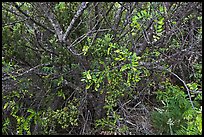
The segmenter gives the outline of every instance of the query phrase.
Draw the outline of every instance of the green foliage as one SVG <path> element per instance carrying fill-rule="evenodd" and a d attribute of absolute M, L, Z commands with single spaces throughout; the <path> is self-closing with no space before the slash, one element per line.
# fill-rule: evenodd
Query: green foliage
<path fill-rule="evenodd" d="M 159 16 L 157 20 L 155 20 L 154 28 L 156 32 L 154 36 L 153 34 L 153 41 L 155 41 L 159 40 L 163 33 L 164 29 L 164 17 L 160 16 L 160 18 Z"/>
<path fill-rule="evenodd" d="M 107 34 L 102 38 L 97 38 L 95 47 L 89 47 L 88 53 L 95 57 L 92 61 L 92 70 L 88 70 L 83 73 L 83 78 L 80 80 L 85 82 L 87 91 L 92 87 L 96 93 L 100 89 L 100 93 L 106 91 L 106 96 L 105 100 L 106 104 L 103 108 L 107 110 L 107 118 L 101 119 L 96 121 L 96 127 L 100 126 L 105 129 L 110 128 L 106 130 L 116 130 L 117 124 L 116 126 L 116 121 L 120 119 L 116 112 L 113 111 L 113 108 L 116 107 L 118 99 L 124 96 L 124 94 L 132 94 L 133 89 L 136 83 L 141 80 L 139 75 L 143 72 L 138 68 L 138 61 L 140 58 L 136 54 L 131 52 L 125 47 L 111 42 L 111 35 Z M 107 79 L 107 83 L 104 83 L 105 79 Z M 110 120 L 109 116 L 113 116 Z"/>
<path fill-rule="evenodd" d="M 186 111 L 184 114 L 184 119 L 187 120 L 187 127 L 186 127 L 182 125 L 181 129 L 177 131 L 177 134 L 180 135 L 201 135 L 202 133 L 202 109 L 201 111 L 202 107 L 200 110 L 196 111 Z"/>
<path fill-rule="evenodd" d="M 202 64 L 200 63 L 195 63 L 197 64 L 193 64 L 193 68 L 195 73 L 193 73 L 190 75 L 190 79 L 191 78 L 195 79 L 193 80 L 196 81 L 196 84 L 197 82 L 200 86 L 202 83 Z"/>
<path fill-rule="evenodd" d="M 96 122 L 96 127 L 100 126 L 104 129 L 106 129 L 112 131 L 113 131 L 116 126 L 117 122 L 117 120 L 121 120 L 120 116 L 118 115 L 117 115 L 114 111 L 112 116 L 109 116 L 105 119 L 106 118 L 98 120 Z"/>
<path fill-rule="evenodd" d="M 69 9 L 67 3 L 63 2 L 59 2 L 59 3 L 55 5 L 55 10 L 57 17 L 57 18 L 60 22 L 60 24 L 64 25 L 61 27 L 63 27 L 67 26 L 69 22 L 70 22 L 72 17 L 73 17 L 73 14 L 71 13 L 71 9 Z M 65 27 L 64 29 L 66 29 Z"/>
<path fill-rule="evenodd" d="M 30 128 L 31 124 L 36 124 L 37 120 L 39 117 L 39 113 L 35 112 L 33 109 L 29 108 L 25 108 L 25 103 L 27 103 L 20 100 L 22 100 L 27 96 L 32 97 L 33 95 L 26 90 L 24 89 L 23 91 L 23 88 L 27 88 L 25 84 L 25 87 L 22 86 L 22 87 L 21 91 L 12 91 L 10 94 L 4 95 L 3 99 L 6 101 L 3 106 L 3 110 L 6 111 L 10 111 L 10 112 L 9 116 L 13 117 L 14 119 L 11 123 L 9 117 L 7 117 L 3 120 L 3 130 L 2 128 L 3 133 L 7 133 L 12 126 L 16 127 L 16 133 L 20 135 L 25 134 L 29 135 L 30 134 L 31 134 Z M 19 80 L 19 84 L 23 84 L 23 82 Z M 15 123 L 17 125 L 12 125 Z M 23 108 L 25 109 L 22 109 Z M 35 122 L 32 122 L 33 121 Z"/>
<path fill-rule="evenodd" d="M 66 106 L 64 108 L 60 109 L 58 109 L 55 111 L 49 108 L 45 111 L 43 112 L 41 116 L 41 120 L 40 123 L 43 129 L 43 131 L 45 134 L 49 134 L 56 133 L 56 129 L 58 124 L 62 129 L 68 128 L 70 126 L 77 126 L 78 124 L 78 116 L 79 112 L 77 108 L 79 104 L 77 102 L 79 101 L 76 98 L 71 101 L 68 101 Z"/>
<path fill-rule="evenodd" d="M 10 77 L 15 80 L 16 80 L 16 79 L 11 72 L 19 66 L 15 65 L 15 62 L 7 61 L 6 62 L 4 58 L 2 58 L 2 65 L 5 67 L 2 68 L 5 73 L 9 75 L 9 77 Z"/>
<path fill-rule="evenodd" d="M 197 106 L 195 110 L 192 107 L 188 99 L 186 94 L 180 88 L 176 86 L 172 86 L 170 83 L 166 82 L 167 83 L 164 83 L 165 88 L 164 91 L 159 91 L 157 92 L 157 96 L 158 100 L 162 102 L 164 106 L 161 108 L 156 108 L 157 110 L 152 113 L 152 121 L 154 125 L 158 130 L 159 133 L 164 134 L 190 134 L 188 135 L 196 134 L 200 134 L 202 133 L 201 126 L 202 121 L 200 117 L 202 116 L 201 111 L 199 106 Z"/>
<path fill-rule="evenodd" d="M 17 102 L 13 100 L 9 102 L 7 102 L 5 103 L 3 109 L 6 110 L 10 110 L 11 112 L 10 116 L 11 115 L 14 119 L 15 117 L 16 123 L 16 132 L 18 135 L 27 134 L 25 135 L 30 135 L 31 133 L 30 128 L 31 124 L 36 124 L 39 118 L 39 114 L 41 113 L 38 113 L 31 109 L 27 109 L 26 114 L 26 116 L 23 116 L 19 115 L 19 111 L 20 109 L 23 105 L 22 103 L 20 104 Z M 8 133 L 7 132 L 11 126 L 12 126 L 9 118 L 8 117 L 2 122 L 4 123 L 3 126 L 2 132 L 4 133 Z M 18 92 L 13 92 L 15 93 L 13 97 L 11 95 L 10 98 L 14 98 L 15 97 L 20 98 L 19 94 L 16 93 Z M 14 122 L 13 120 L 12 122 Z M 33 123 L 32 122 L 33 120 Z"/>
<path fill-rule="evenodd" d="M 2 2 L 2 66 L 3 76 L 2 109 L 2 130 L 3 134 L 24 134 L 28 135 L 33 134 L 61 134 L 62 130 L 69 134 L 78 133 L 79 129 L 83 129 L 82 134 L 88 132 L 83 122 L 91 117 L 95 122 L 95 127 L 113 131 L 125 132 L 125 130 L 129 130 L 127 126 L 120 126 L 127 123 L 122 117 L 123 116 L 118 105 L 134 98 L 141 99 L 140 96 L 147 92 L 151 94 L 152 88 L 160 88 L 160 84 L 154 81 L 160 82 L 167 75 L 164 71 L 157 73 L 157 67 L 174 68 L 178 66 L 184 67 L 183 71 L 185 77 L 187 73 L 191 76 L 186 82 L 190 90 L 194 92 L 202 91 L 202 77 L 201 48 L 200 43 L 202 43 L 202 16 L 200 10 L 201 4 L 195 2 L 189 5 L 186 3 L 161 3 L 157 2 L 119 3 L 88 3 L 86 9 L 82 10 L 84 3 L 74 2 L 34 3 L 24 2 L 14 2 L 16 3 Z M 161 108 L 157 108 L 158 112 L 153 113 L 153 122 L 162 134 L 200 134 L 202 131 L 200 107 L 199 101 L 202 100 L 202 93 L 190 95 L 193 99 L 196 110 L 192 110 L 188 97 L 183 93 L 181 88 L 166 83 L 164 92 L 158 92 L 158 99 L 165 105 Z M 87 106 L 88 98 L 84 98 L 85 92 L 79 91 L 87 91 L 87 93 L 93 93 L 96 104 L 101 103 L 106 114 L 102 119 L 95 120 L 94 114 L 83 117 L 89 106 Z M 64 35 L 69 26 L 71 30 L 66 41 L 59 42 L 57 34 L 60 29 Z M 148 39 L 147 35 L 154 37 L 149 37 L 150 43 L 155 42 L 155 45 L 145 44 Z M 50 66 L 36 67 L 35 66 L 48 63 L 52 64 Z M 98 106 L 94 105 L 90 107 L 97 110 Z M 105 94 L 105 102 L 100 100 Z M 75 15 L 79 15 L 81 9 L 82 14 L 78 17 Z M 43 9 L 45 5 L 50 9 Z M 171 62 L 178 61 L 176 65 Z M 74 18 L 75 22 L 71 22 Z M 195 62 L 191 57 L 195 58 Z M 159 76 L 155 74 L 162 74 Z M 50 12 L 54 13 L 49 15 Z"/>
<path fill-rule="evenodd" d="M 3 121 L 2 122 L 2 133 L 4 134 L 8 134 L 8 132 L 6 132 L 10 129 L 8 128 L 10 124 L 10 120 L 11 119 L 7 118 Z"/>
<path fill-rule="evenodd" d="M 128 130 L 128 127 L 125 125 L 124 125 L 120 127 L 117 126 L 117 125 L 122 119 L 117 113 L 113 111 L 112 115 L 107 117 L 107 118 L 100 119 L 96 121 L 95 126 L 96 128 L 99 127 L 103 128 L 103 130 L 108 131 L 118 131 L 119 133 L 123 133 Z"/>
<path fill-rule="evenodd" d="M 22 134 L 31 135 L 31 133 L 30 128 L 31 124 L 37 124 L 37 122 L 39 119 L 39 114 L 41 113 L 36 113 L 34 110 L 30 109 L 29 110 L 28 108 L 27 113 L 30 113 L 26 118 L 22 116 L 12 115 L 16 118 L 17 122 L 17 134 L 22 135 Z M 31 123 L 33 119 L 34 123 Z"/>

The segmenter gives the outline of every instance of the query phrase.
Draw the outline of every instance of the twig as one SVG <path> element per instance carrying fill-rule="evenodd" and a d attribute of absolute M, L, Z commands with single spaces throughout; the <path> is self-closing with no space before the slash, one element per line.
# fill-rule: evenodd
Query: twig
<path fill-rule="evenodd" d="M 184 85 L 187 91 L 190 101 L 191 104 L 193 109 L 195 109 L 195 108 L 192 101 L 189 88 L 187 86 L 184 80 L 182 80 L 179 76 L 172 72 L 168 70 L 168 72 L 169 72 L 179 79 Z"/>
<path fill-rule="evenodd" d="M 26 71 L 15 76 L 2 78 L 2 82 L 3 81 L 13 78 L 16 78 L 24 75 L 25 74 L 26 74 L 38 68 L 43 66 L 47 66 L 51 64 L 49 63 L 45 63 L 47 64 L 40 64 Z"/>
<path fill-rule="evenodd" d="M 15 3 L 13 3 L 17 10 L 22 13 L 22 14 L 28 18 L 33 22 L 38 25 L 42 27 L 50 32 L 54 34 L 54 31 L 48 28 L 42 24 L 36 21 L 27 14 L 21 10 L 19 6 L 14 2 Z"/>
<path fill-rule="evenodd" d="M 2 27 L 8 26 L 12 26 L 18 23 L 24 22 L 25 21 L 29 19 L 27 18 L 24 19 L 10 23 L 6 24 L 7 23 L 2 23 Z"/>
<path fill-rule="evenodd" d="M 137 125 L 127 120 L 124 122 L 126 122 L 134 126 L 138 126 Z"/>

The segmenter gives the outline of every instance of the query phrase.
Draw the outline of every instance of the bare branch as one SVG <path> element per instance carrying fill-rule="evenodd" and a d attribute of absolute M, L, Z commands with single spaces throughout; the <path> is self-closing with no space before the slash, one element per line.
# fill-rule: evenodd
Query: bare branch
<path fill-rule="evenodd" d="M 27 18 L 17 21 L 6 24 L 2 23 L 2 27 L 8 26 L 12 26 L 18 23 L 24 22 L 29 19 Z"/>
<path fill-rule="evenodd" d="M 70 33 L 72 28 L 73 28 L 73 26 L 78 18 L 82 15 L 84 10 L 87 8 L 89 3 L 87 2 L 82 2 L 80 8 L 79 9 L 71 21 L 70 24 L 67 29 L 64 35 L 63 36 L 63 42 L 65 42 L 67 37 Z"/>
<path fill-rule="evenodd" d="M 40 64 L 34 67 L 29 69 L 26 71 L 15 76 L 8 77 L 2 78 L 2 82 L 3 81 L 13 78 L 14 79 L 18 77 L 23 76 L 23 75 L 28 73 L 40 67 L 47 66 L 51 64 L 49 63 L 45 63 L 47 64 Z"/>
<path fill-rule="evenodd" d="M 38 5 L 40 6 L 45 13 L 48 18 L 52 24 L 52 25 L 54 28 L 58 38 L 59 42 L 62 42 L 63 34 L 62 28 L 61 27 L 59 23 L 54 14 L 54 13 L 51 12 L 50 7 L 46 4 L 48 3 L 39 3 Z"/>
<path fill-rule="evenodd" d="M 54 34 L 54 31 L 49 28 L 48 28 L 42 24 L 36 21 L 27 14 L 21 10 L 19 6 L 15 3 L 13 3 L 17 10 L 22 13 L 22 14 L 28 18 L 33 22 L 38 25 L 47 30 Z"/>
<path fill-rule="evenodd" d="M 182 80 L 179 76 L 174 73 L 170 71 L 167 72 L 169 72 L 175 76 L 177 78 L 183 83 L 185 88 L 186 88 L 189 98 L 191 104 L 193 109 L 195 109 L 195 108 L 192 101 L 189 88 L 187 86 L 184 80 Z"/>
<path fill-rule="evenodd" d="M 115 24 L 113 28 L 115 30 L 117 30 L 119 23 L 121 20 L 120 21 L 122 14 L 122 13 L 124 10 L 125 9 L 122 5 L 124 5 L 124 4 L 123 2 L 121 6 L 120 6 L 115 16 Z"/>

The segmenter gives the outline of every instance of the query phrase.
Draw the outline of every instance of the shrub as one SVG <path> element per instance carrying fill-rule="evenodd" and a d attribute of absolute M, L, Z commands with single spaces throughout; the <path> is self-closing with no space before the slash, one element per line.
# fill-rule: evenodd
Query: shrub
<path fill-rule="evenodd" d="M 152 121 L 154 126 L 158 131 L 159 133 L 164 134 L 172 134 L 170 135 L 176 134 L 180 134 L 184 135 L 185 134 L 187 135 L 202 134 L 202 116 L 200 106 L 198 105 L 195 106 L 195 109 L 193 109 L 189 100 L 187 97 L 188 96 L 182 89 L 177 86 L 174 86 L 167 82 L 165 84 L 165 90 L 163 91 L 159 90 L 157 93 L 157 99 L 163 103 L 163 107 L 161 108 L 156 108 L 157 111 L 152 112 Z M 195 99 L 194 102 L 196 102 Z"/>

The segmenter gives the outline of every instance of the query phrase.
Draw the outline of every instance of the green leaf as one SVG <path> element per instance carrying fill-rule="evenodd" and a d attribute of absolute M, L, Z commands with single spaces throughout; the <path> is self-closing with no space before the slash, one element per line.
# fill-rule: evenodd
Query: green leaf
<path fill-rule="evenodd" d="M 197 18 L 198 20 L 202 20 L 202 16 L 198 16 Z"/>
<path fill-rule="evenodd" d="M 138 64 L 137 59 L 139 59 L 136 54 L 137 53 L 133 53 L 131 61 L 132 63 L 132 65 L 137 65 Z"/>
<path fill-rule="evenodd" d="M 137 68 L 133 67 L 132 66 L 132 70 L 135 72 L 139 71 L 138 70 Z"/>
<path fill-rule="evenodd" d="M 111 43 L 110 42 L 109 47 L 116 48 L 116 44 L 114 43 L 115 44 Z"/>
<path fill-rule="evenodd" d="M 64 10 L 66 7 L 65 6 L 65 2 L 60 2 L 59 4 L 59 8 L 60 10 Z"/>
<path fill-rule="evenodd" d="M 158 21 L 158 25 L 159 24 L 158 26 L 161 26 L 165 24 L 164 23 L 163 21 Z"/>
<path fill-rule="evenodd" d="M 164 30 L 163 29 L 163 25 L 158 25 L 157 27 L 157 31 L 160 29 Z"/>
<path fill-rule="evenodd" d="M 128 86 L 131 86 L 130 79 L 131 81 L 131 74 L 129 72 L 128 75 L 127 82 Z"/>
<path fill-rule="evenodd" d="M 139 11 L 136 15 L 139 17 L 137 18 L 141 18 L 142 16 L 140 12 Z"/>
<path fill-rule="evenodd" d="M 82 52 L 83 50 L 84 54 L 85 56 L 88 51 L 89 47 L 89 46 L 83 46 Z"/>
<path fill-rule="evenodd" d="M 143 16 L 146 16 L 147 14 L 146 10 L 142 10 L 141 12 Z"/>
<path fill-rule="evenodd" d="M 27 112 L 34 113 L 36 112 L 34 110 L 29 108 L 27 111 Z"/>
<path fill-rule="evenodd" d="M 135 15 L 132 19 L 133 22 L 136 22 L 139 18 L 136 16 Z"/>
<path fill-rule="evenodd" d="M 65 95 L 62 90 L 63 89 L 59 90 L 58 90 L 57 94 L 59 97 L 63 97 L 64 101 L 66 99 Z"/>
<path fill-rule="evenodd" d="M 160 12 L 164 12 L 165 11 L 165 7 L 161 6 L 159 6 L 159 10 Z"/>
<path fill-rule="evenodd" d="M 130 68 L 130 64 L 126 64 L 122 66 L 120 70 L 121 72 L 125 71 L 125 70 Z"/>
<path fill-rule="evenodd" d="M 110 53 L 111 47 L 109 47 L 107 51 L 107 55 L 111 54 Z"/>
<path fill-rule="evenodd" d="M 136 33 L 132 33 L 132 36 L 136 36 Z"/>
<path fill-rule="evenodd" d="M 6 102 L 3 108 L 4 109 L 6 109 L 9 104 L 10 103 Z"/>
<path fill-rule="evenodd" d="M 92 83 L 91 84 L 87 85 L 89 84 L 86 85 L 86 89 L 89 89 L 91 87 Z"/>
<path fill-rule="evenodd" d="M 115 61 L 122 61 L 124 59 L 122 58 L 114 58 Z"/>
<path fill-rule="evenodd" d="M 172 24 L 176 24 L 176 21 L 173 21 Z"/>
<path fill-rule="evenodd" d="M 87 79 L 90 80 L 91 78 L 90 71 L 88 71 L 87 75 Z"/>
<path fill-rule="evenodd" d="M 98 91 L 98 88 L 101 86 L 99 85 L 101 84 L 97 83 L 94 89 L 96 90 L 94 91 Z"/>
<path fill-rule="evenodd" d="M 135 27 L 140 30 L 141 29 L 141 25 L 137 22 L 135 22 Z"/>
<path fill-rule="evenodd" d="M 118 53 L 122 52 L 118 49 L 114 51 L 114 53 Z"/>

